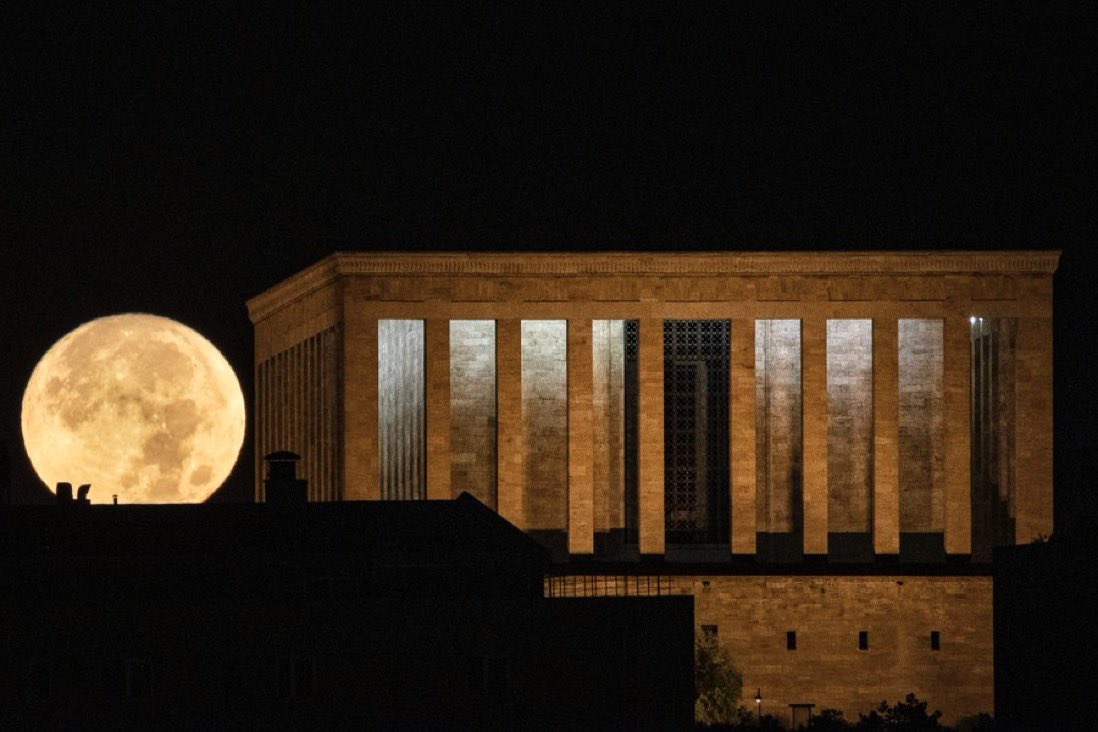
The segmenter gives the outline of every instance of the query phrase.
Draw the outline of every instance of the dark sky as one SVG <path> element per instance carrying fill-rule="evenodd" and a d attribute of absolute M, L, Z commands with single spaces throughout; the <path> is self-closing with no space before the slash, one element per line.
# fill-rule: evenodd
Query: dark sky
<path fill-rule="evenodd" d="M 1083 112 L 1096 91 L 1095 29 L 1083 3 L 1012 10 L 915 4 L 870 10 L 828 4 L 760 7 L 717 14 L 555 9 L 539 17 L 469 9 L 342 12 L 296 8 L 196 10 L 175 2 L 51 12 L 36 3 L 0 9 L 0 235 L 6 255 L 0 298 L 4 359 L 0 374 L 0 438 L 7 441 L 18 498 L 43 497 L 22 448 L 19 425 L 20 396 L 36 360 L 57 338 L 87 319 L 122 311 L 147 311 L 182 320 L 210 338 L 236 366 L 250 400 L 252 336 L 243 301 L 334 249 L 770 249 L 1059 248 L 1065 252 L 1056 281 L 1057 522 L 1060 527 L 1096 505 L 1088 477 L 1093 474 L 1091 278 L 1094 268 L 1095 120 Z M 222 498 L 248 495 L 251 453 L 248 446 Z"/>

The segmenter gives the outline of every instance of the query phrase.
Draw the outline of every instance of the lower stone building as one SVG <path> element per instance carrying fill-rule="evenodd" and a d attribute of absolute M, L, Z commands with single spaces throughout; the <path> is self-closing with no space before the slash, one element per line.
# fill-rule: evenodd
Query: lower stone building
<path fill-rule="evenodd" d="M 954 720 L 994 708 L 991 554 L 996 547 L 1029 542 L 1052 531 L 1052 283 L 1058 252 L 936 252 L 808 253 L 334 254 L 248 301 L 256 341 L 256 455 L 286 448 L 301 453 L 313 501 L 445 499 L 466 491 L 550 549 L 554 562 L 544 591 L 562 596 L 680 594 L 694 597 L 696 633 L 715 633 L 743 671 L 745 689 L 760 690 L 765 711 L 790 720 L 809 709 L 840 708 L 850 717 L 913 691 Z M 257 500 L 265 499 L 257 463 Z"/>

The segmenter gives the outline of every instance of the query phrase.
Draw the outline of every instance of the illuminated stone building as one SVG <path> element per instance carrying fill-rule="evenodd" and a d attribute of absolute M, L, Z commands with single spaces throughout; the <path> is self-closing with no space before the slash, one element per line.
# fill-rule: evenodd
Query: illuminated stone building
<path fill-rule="evenodd" d="M 1028 542 L 1052 532 L 1052 279 L 1058 252 L 427 254 L 335 253 L 248 302 L 255 329 L 256 455 L 287 448 L 301 454 L 312 501 L 448 499 L 466 490 L 553 550 L 556 562 L 547 595 L 680 593 L 694 596 L 697 632 L 716 633 L 744 674 L 744 688 L 763 692 L 763 711 L 790 720 L 794 705 L 842 708 L 848 717 L 912 690 L 945 712 L 946 720 L 993 709 L 992 580 L 988 563 L 994 546 Z"/>

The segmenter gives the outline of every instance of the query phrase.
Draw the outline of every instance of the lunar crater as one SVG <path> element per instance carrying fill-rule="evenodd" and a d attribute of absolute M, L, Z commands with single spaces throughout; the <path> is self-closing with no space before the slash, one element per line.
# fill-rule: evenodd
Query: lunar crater
<path fill-rule="evenodd" d="M 107 502 L 117 493 L 120 502 L 199 502 L 217 489 L 231 471 L 243 442 L 245 418 L 243 395 L 232 369 L 215 347 L 196 332 L 170 319 L 144 314 L 123 314 L 90 321 L 61 338 L 43 357 L 33 372 L 24 395 L 21 419 L 26 449 L 37 474 L 51 489 L 60 481 L 93 483 L 92 501 Z"/>

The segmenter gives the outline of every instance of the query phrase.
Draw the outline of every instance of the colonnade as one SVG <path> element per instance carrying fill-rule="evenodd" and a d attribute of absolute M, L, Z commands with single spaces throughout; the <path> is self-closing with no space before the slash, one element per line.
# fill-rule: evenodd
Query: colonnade
<path fill-rule="evenodd" d="M 378 324 L 383 319 L 412 319 L 424 322 L 424 442 L 427 498 L 451 498 L 450 320 L 494 320 L 497 511 L 524 529 L 523 320 L 567 321 L 567 546 L 574 555 L 592 553 L 601 503 L 596 506 L 593 391 L 599 374 L 592 374 L 593 320 L 637 320 L 639 327 L 637 370 L 637 488 L 639 549 L 645 555 L 664 554 L 664 322 L 668 320 L 730 320 L 728 397 L 730 554 L 753 555 L 757 545 L 756 482 L 756 320 L 797 320 L 800 324 L 802 464 L 800 514 L 804 554 L 823 555 L 829 549 L 827 321 L 858 318 L 872 321 L 872 415 L 871 514 L 867 528 L 877 555 L 896 555 L 900 549 L 903 474 L 911 467 L 901 464 L 900 319 L 932 319 L 941 323 L 940 355 L 941 451 L 934 468 L 942 477 L 932 531 L 941 531 L 947 553 L 961 556 L 972 552 L 971 421 L 971 317 L 1015 319 L 1012 503 L 1015 541 L 1025 543 L 1052 531 L 1052 278 L 1060 255 L 1056 252 L 935 252 L 493 253 L 334 253 L 247 302 L 255 330 L 257 372 L 314 335 L 335 328 L 339 331 L 337 484 L 333 494 L 344 499 L 379 499 Z M 257 433 L 271 420 L 262 401 L 257 405 Z"/>
<path fill-rule="evenodd" d="M 378 451 L 378 314 L 367 306 L 344 309 L 344 498 L 380 499 Z M 970 554 L 972 546 L 970 459 L 970 323 L 967 315 L 942 318 L 944 484 L 942 488 L 944 547 L 948 554 Z M 875 554 L 899 554 L 901 525 L 899 488 L 898 317 L 872 318 L 872 537 Z M 592 319 L 568 318 L 567 331 L 567 544 L 571 554 L 586 555 L 594 552 Z M 729 498 L 732 554 L 753 554 L 756 550 L 756 434 L 755 319 L 731 318 L 729 411 L 730 463 Z M 804 317 L 800 318 L 803 439 L 803 550 L 806 555 L 828 554 L 828 446 L 827 317 Z M 642 555 L 664 554 L 664 335 L 663 318 L 639 318 L 638 391 L 638 462 L 639 548 Z M 524 469 L 521 318 L 501 318 L 496 321 L 497 512 L 520 528 L 524 528 Z M 449 318 L 424 318 L 427 498 L 451 498 L 450 341 Z M 1025 446 L 1018 451 L 1018 514 L 1033 519 L 1019 522 L 1018 540 L 1036 524 L 1051 526 L 1051 509 L 1040 504 L 1042 488 L 1033 484 Z M 1040 355 L 1040 349 L 1024 349 L 1050 338 L 1049 321 L 1021 318 L 1019 325 L 1019 364 Z M 1042 387 L 1022 373 L 1019 380 L 1019 415 Z"/>

